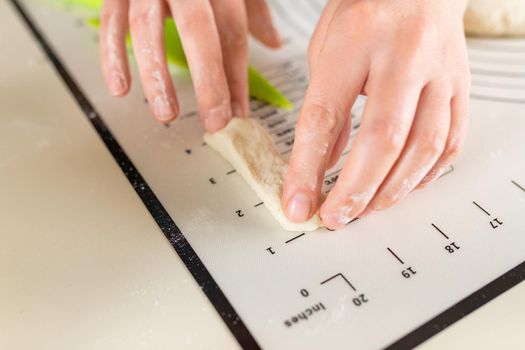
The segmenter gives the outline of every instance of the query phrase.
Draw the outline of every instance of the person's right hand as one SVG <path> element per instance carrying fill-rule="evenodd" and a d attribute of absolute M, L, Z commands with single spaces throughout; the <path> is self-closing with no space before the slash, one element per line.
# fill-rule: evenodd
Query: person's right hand
<path fill-rule="evenodd" d="M 282 43 L 272 23 L 269 9 L 265 0 L 105 0 L 102 13 L 100 38 L 101 58 L 105 80 L 111 94 L 115 96 L 127 95 L 131 83 L 126 52 L 125 38 L 129 27 L 133 46 L 144 91 L 152 113 L 158 121 L 165 123 L 175 118 L 180 111 L 174 88 L 167 65 L 163 38 L 164 18 L 171 14 L 177 26 L 187 58 L 197 98 L 199 113 L 205 129 L 212 132 L 219 130 L 226 125 L 232 116 L 245 117 L 249 112 L 247 67 L 248 63 L 247 35 L 248 31 L 268 47 L 279 47 Z"/>
<path fill-rule="evenodd" d="M 463 27 L 463 16 L 467 0 L 329 0 L 310 44 L 309 57 L 311 78 L 298 121 L 282 198 L 283 206 L 288 218 L 295 222 L 303 222 L 319 210 L 324 225 L 331 229 L 339 229 L 355 218 L 371 211 L 384 210 L 398 203 L 418 186 L 423 186 L 434 180 L 455 161 L 465 141 L 468 123 L 468 107 L 470 83 L 468 56 Z M 326 170 L 338 161 L 349 138 L 352 106 L 360 92 L 368 97 L 363 113 L 359 132 L 353 143 L 337 182 L 321 205 L 320 195 Z"/>

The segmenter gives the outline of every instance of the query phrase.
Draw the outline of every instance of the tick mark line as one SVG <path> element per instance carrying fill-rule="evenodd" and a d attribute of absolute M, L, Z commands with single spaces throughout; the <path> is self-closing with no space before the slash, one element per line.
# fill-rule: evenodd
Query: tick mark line
<path fill-rule="evenodd" d="M 339 276 L 348 284 L 353 291 L 356 291 L 355 287 L 351 284 L 347 278 L 341 273 L 338 273 L 325 280 L 320 283 L 322 285 L 330 281 Z"/>
<path fill-rule="evenodd" d="M 487 215 L 490 216 L 490 213 L 482 207 L 477 203 L 474 201 L 472 201 L 473 204 L 481 210 Z"/>
<path fill-rule="evenodd" d="M 402 264 L 404 264 L 404 261 L 396 255 L 391 248 L 387 247 L 387 250 Z"/>
<path fill-rule="evenodd" d="M 431 223 L 432 226 L 447 239 L 449 239 L 449 237 L 440 229 L 433 223 Z"/>
<path fill-rule="evenodd" d="M 229 175 L 236 172 L 236 170 L 234 169 L 230 171 L 225 174 Z"/>
<path fill-rule="evenodd" d="M 265 202 L 260 202 L 256 204 L 255 203 L 254 207 L 257 207 L 263 204 Z"/>
<path fill-rule="evenodd" d="M 522 186 L 515 181 L 513 180 L 511 180 L 511 183 L 518 187 L 520 189 L 525 192 L 525 187 Z"/>
<path fill-rule="evenodd" d="M 343 169 L 338 169 L 340 170 L 337 170 L 327 175 L 325 175 L 324 179 L 325 177 L 325 179 L 328 178 L 329 178 L 340 173 L 342 170 Z"/>
<path fill-rule="evenodd" d="M 286 241 L 285 243 L 288 243 L 292 241 L 305 235 L 304 231 L 303 233 L 300 234 Z"/>
<path fill-rule="evenodd" d="M 346 225 L 347 225 L 354 222 L 355 221 L 359 219 L 359 217 L 355 217 L 355 218 L 349 221 Z"/>

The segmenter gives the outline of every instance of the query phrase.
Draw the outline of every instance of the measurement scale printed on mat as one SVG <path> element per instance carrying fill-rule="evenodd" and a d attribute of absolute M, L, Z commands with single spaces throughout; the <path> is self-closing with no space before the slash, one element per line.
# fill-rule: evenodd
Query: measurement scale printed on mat
<path fill-rule="evenodd" d="M 428 188 L 413 193 L 401 204 L 391 209 L 356 220 L 340 231 L 288 232 L 282 230 L 257 197 L 230 165 L 204 143 L 190 80 L 187 75 L 173 74 L 182 110 L 180 117 L 168 126 L 160 125 L 150 116 L 137 78 L 129 96 L 122 100 L 113 99 L 107 93 L 100 73 L 98 47 L 94 30 L 82 24 L 78 14 L 31 1 L 16 1 L 38 38 L 47 48 L 79 101 L 130 180 L 137 174 L 135 188 L 154 216 L 166 235 L 242 346 L 275 349 L 371 349 L 417 345 L 483 304 L 486 297 L 492 298 L 522 280 L 525 260 L 525 60 L 525 40 L 468 40 L 472 68 L 471 125 L 464 153 L 451 169 Z M 306 46 L 324 2 L 315 0 L 292 2 L 274 0 L 272 4 L 275 18 L 286 43 L 284 49 L 274 52 L 252 43 L 251 62 L 295 104 L 293 111 L 282 111 L 257 101 L 251 101 L 252 116 L 268 129 L 283 154 L 288 155 L 293 144 L 295 122 L 307 84 Z M 324 191 L 328 192 L 335 182 L 346 157 L 347 150 L 337 166 L 327 172 Z M 358 131 L 361 113 L 366 100 L 360 97 L 353 109 L 353 135 Z"/>

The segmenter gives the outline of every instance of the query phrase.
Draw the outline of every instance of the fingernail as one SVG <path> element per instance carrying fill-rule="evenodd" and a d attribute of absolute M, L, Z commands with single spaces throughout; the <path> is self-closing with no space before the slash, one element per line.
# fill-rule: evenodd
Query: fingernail
<path fill-rule="evenodd" d="M 309 196 L 302 192 L 297 192 L 290 200 L 288 204 L 287 211 L 287 215 L 290 220 L 294 222 L 304 222 L 310 218 L 310 212 L 312 204 Z"/>
<path fill-rule="evenodd" d="M 117 72 L 113 74 L 113 76 L 111 90 L 112 95 L 116 96 L 120 96 L 124 94 L 125 93 L 127 89 L 127 85 L 124 78 L 120 73 Z"/>
<path fill-rule="evenodd" d="M 205 116 L 204 121 L 204 125 L 207 130 L 212 132 L 217 131 L 221 129 L 227 125 L 232 116 L 231 112 L 231 108 L 229 104 L 225 104 L 213 108 L 209 110 Z"/>
<path fill-rule="evenodd" d="M 168 101 L 166 97 L 162 95 L 159 95 L 155 97 L 154 102 L 154 109 L 155 117 L 160 120 L 163 121 L 168 121 L 174 118 L 175 117 L 175 113 L 172 104 Z"/>
<path fill-rule="evenodd" d="M 331 228 L 332 229 L 340 229 L 346 226 L 352 219 L 353 218 L 344 215 L 338 214 L 326 214 L 322 216 L 322 218 L 323 224 L 327 227 Z"/>

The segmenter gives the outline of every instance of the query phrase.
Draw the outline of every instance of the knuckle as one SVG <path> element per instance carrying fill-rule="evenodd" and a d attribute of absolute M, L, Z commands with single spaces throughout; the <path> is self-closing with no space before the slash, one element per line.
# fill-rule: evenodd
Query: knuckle
<path fill-rule="evenodd" d="M 247 46 L 247 34 L 242 28 L 238 28 L 232 27 L 233 28 L 228 28 L 222 32 L 222 37 L 225 45 L 229 47 L 239 49 L 243 48 Z"/>
<path fill-rule="evenodd" d="M 148 13 L 144 11 L 134 10 L 136 11 L 130 11 L 129 16 L 129 21 L 130 27 L 134 28 L 141 27 L 148 25 L 150 21 L 150 17 Z"/>
<path fill-rule="evenodd" d="M 414 49 L 418 50 L 423 47 L 428 47 L 429 43 L 432 42 L 432 39 L 442 36 L 441 29 L 435 22 L 436 21 L 431 18 L 435 15 L 426 10 L 422 10 L 411 15 L 408 21 L 409 23 L 411 36 L 408 42 L 410 47 Z M 435 42 L 439 43 L 442 41 L 437 41 Z"/>
<path fill-rule="evenodd" d="M 385 152 L 392 153 L 396 153 L 400 151 L 404 144 L 406 132 L 402 122 L 397 118 L 392 116 L 383 121 L 378 122 L 371 126 L 367 133 L 370 140 L 374 145 L 380 147 Z"/>
<path fill-rule="evenodd" d="M 339 114 L 336 107 L 324 99 L 318 99 L 314 102 L 309 104 L 305 111 L 305 113 L 301 119 L 301 126 L 305 127 L 310 130 L 315 130 L 321 133 L 326 134 L 335 135 L 337 132 L 339 124 Z"/>
<path fill-rule="evenodd" d="M 384 17 L 382 13 L 382 6 L 376 6 L 375 2 L 371 1 L 359 1 L 341 1 L 338 7 L 337 12 L 338 16 L 334 16 L 330 23 L 330 27 L 335 29 L 345 36 L 349 40 L 354 37 L 367 38 L 373 34 L 359 30 L 359 29 L 370 25 L 370 21 L 379 22 L 383 21 Z"/>
<path fill-rule="evenodd" d="M 433 157 L 442 153 L 445 146 L 446 141 L 446 137 L 443 132 L 436 130 L 430 130 L 420 135 L 417 146 L 418 152 L 428 157 Z"/>
<path fill-rule="evenodd" d="M 444 50 L 432 46 L 428 43 L 433 43 L 437 41 L 435 38 L 437 36 L 435 27 L 431 24 L 425 18 L 413 20 L 411 23 L 411 28 L 410 35 L 402 34 L 405 39 L 399 44 L 399 52 L 403 59 L 403 64 L 406 68 L 403 73 L 408 74 L 412 78 L 417 77 L 421 77 L 421 68 L 430 65 L 435 65 L 443 61 L 440 52 Z M 433 60 L 428 60 L 430 51 L 434 56 Z"/>
<path fill-rule="evenodd" d="M 414 36 L 415 42 L 419 45 L 426 42 L 428 36 L 433 34 L 437 28 L 433 25 L 433 21 L 429 20 L 427 15 L 423 14 L 423 15 L 414 16 L 411 20 L 411 26 L 413 31 L 416 35 Z"/>
<path fill-rule="evenodd" d="M 303 159 L 297 159 L 290 162 L 287 171 L 285 184 L 288 189 L 295 189 L 299 188 L 307 192 L 314 194 L 319 192 L 323 184 L 324 172 L 321 168 L 311 164 Z"/>
<path fill-rule="evenodd" d="M 214 21 L 212 15 L 206 11 L 203 11 L 200 7 L 196 8 L 190 7 L 184 14 L 184 16 L 177 16 L 176 23 L 177 21 L 177 26 L 182 38 L 190 33 L 197 31 L 202 30 L 202 28 L 209 28 L 215 26 Z"/>

